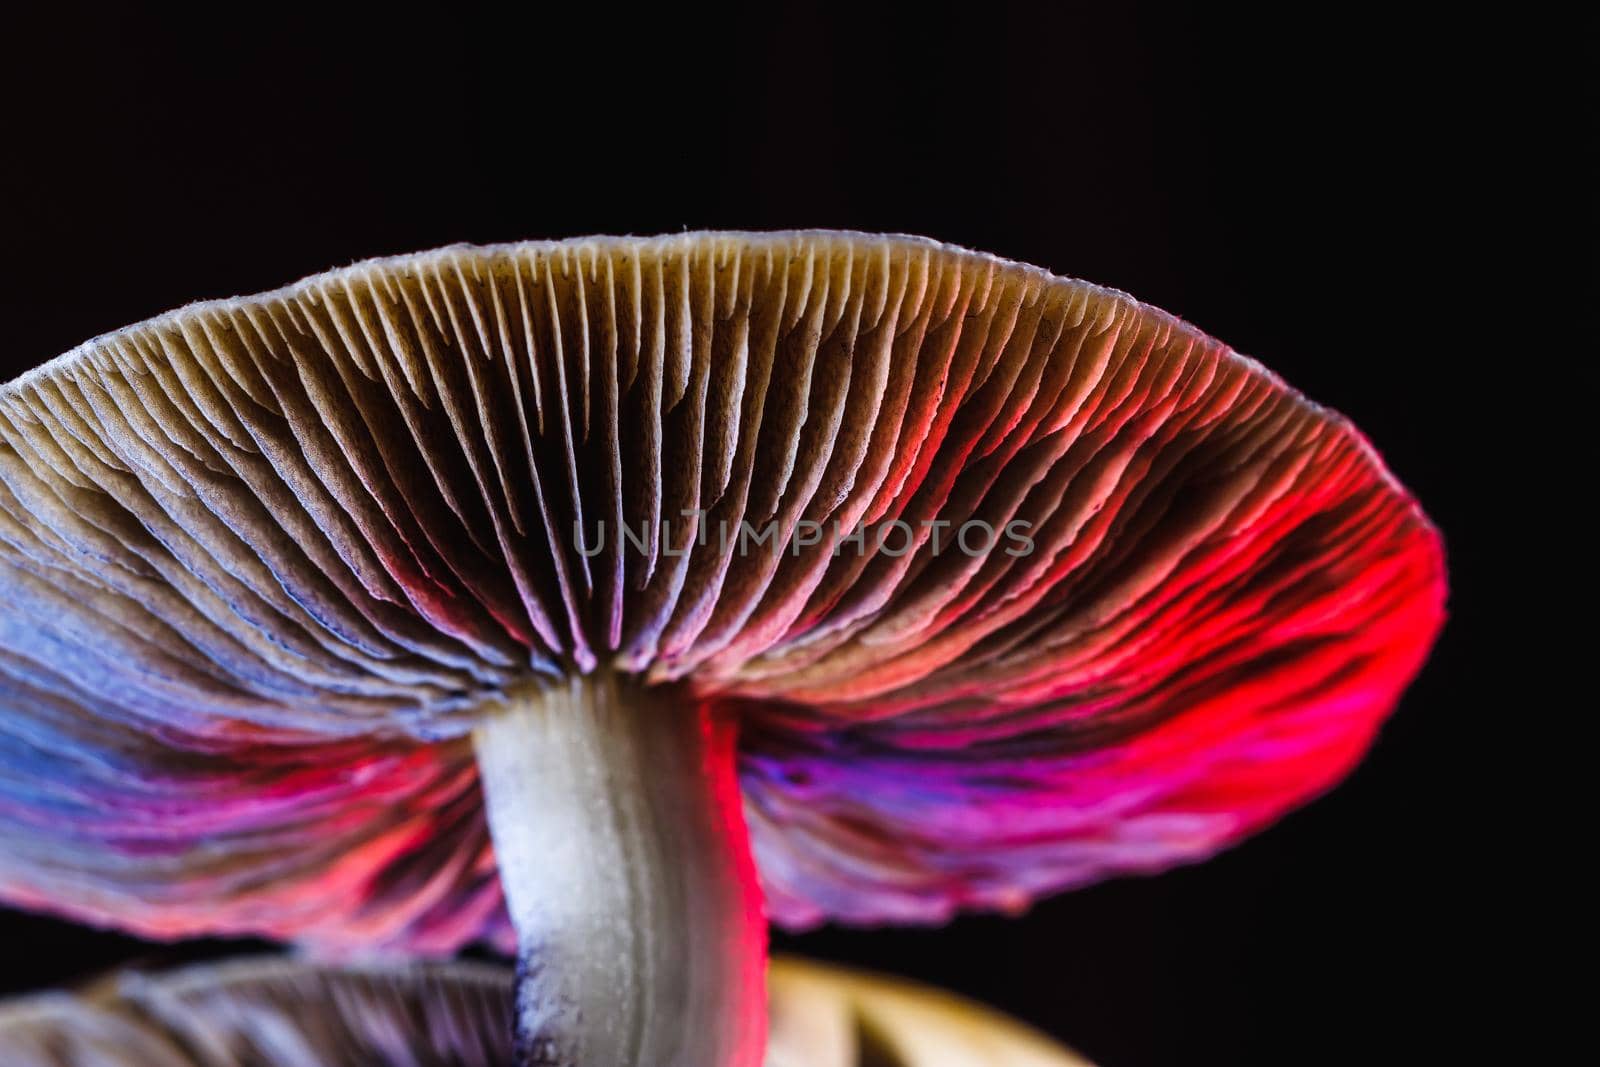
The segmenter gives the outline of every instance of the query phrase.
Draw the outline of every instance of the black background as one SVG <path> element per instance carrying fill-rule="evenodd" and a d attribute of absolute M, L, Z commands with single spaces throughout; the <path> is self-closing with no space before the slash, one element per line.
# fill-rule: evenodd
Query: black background
<path fill-rule="evenodd" d="M 777 5 L 726 23 L 594 5 L 583 27 L 465 7 L 350 19 L 259 10 L 235 24 L 55 7 L 45 25 L 13 26 L 3 104 L 4 378 L 96 334 L 199 298 L 257 291 L 354 259 L 457 242 L 706 228 L 840 227 L 928 234 L 1127 290 L 1225 339 L 1362 425 L 1445 531 L 1453 574 L 1452 620 L 1432 659 L 1366 763 L 1339 790 L 1210 864 L 1049 899 L 1023 919 L 965 918 L 942 930 L 824 932 L 776 939 L 781 948 L 914 976 L 985 999 L 1068 1041 L 1107 1067 L 1196 1063 L 1431 1062 L 1484 1026 L 1466 1007 L 1481 985 L 1483 930 L 1462 937 L 1462 901 L 1483 886 L 1482 775 L 1462 747 L 1476 720 L 1474 667 L 1490 646 L 1477 488 L 1496 466 L 1479 430 L 1490 387 L 1474 369 L 1469 322 L 1495 302 L 1471 266 L 1495 206 L 1489 171 L 1508 149 L 1495 133 L 1492 51 L 1470 50 L 1451 27 L 1389 14 L 1195 15 L 1142 7 L 978 4 L 949 17 L 932 8 L 829 16 Z M 214 956 L 236 945 L 159 946 L 0 911 L 0 992 L 65 981 L 133 958 Z"/>

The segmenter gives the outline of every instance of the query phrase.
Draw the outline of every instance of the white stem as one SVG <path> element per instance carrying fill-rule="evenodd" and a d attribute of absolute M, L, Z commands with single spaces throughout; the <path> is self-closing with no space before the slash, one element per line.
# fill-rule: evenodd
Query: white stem
<path fill-rule="evenodd" d="M 608 672 L 518 696 L 477 728 L 474 740 L 502 882 L 518 937 L 518 1064 L 522 1067 L 761 1067 L 766 1036 L 765 978 L 766 925 L 736 777 L 734 727 L 700 707 Z"/>

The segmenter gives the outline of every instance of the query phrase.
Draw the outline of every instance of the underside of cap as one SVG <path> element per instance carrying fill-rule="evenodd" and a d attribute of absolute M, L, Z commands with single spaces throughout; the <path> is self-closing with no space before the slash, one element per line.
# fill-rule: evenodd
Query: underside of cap
<path fill-rule="evenodd" d="M 704 234 L 455 248 L 350 266 L 263 296 L 201 303 L 95 340 L 0 390 L 0 893 L 12 901 L 168 936 L 212 930 L 435 952 L 508 935 L 465 732 L 509 693 L 587 671 L 619 671 L 739 713 L 745 805 L 772 913 L 781 922 L 940 920 L 959 907 L 1016 908 L 1043 892 L 1205 856 L 1331 783 L 1358 757 L 1425 654 L 1442 619 L 1443 572 L 1437 535 L 1355 430 L 1216 341 L 1130 297 L 915 237 L 790 233 Z"/>

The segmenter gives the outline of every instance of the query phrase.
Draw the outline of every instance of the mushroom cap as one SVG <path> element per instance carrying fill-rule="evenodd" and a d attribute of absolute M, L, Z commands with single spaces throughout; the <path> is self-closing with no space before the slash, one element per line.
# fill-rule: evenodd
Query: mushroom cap
<path fill-rule="evenodd" d="M 0 1061 L 11 1067 L 426 1067 L 511 1067 L 513 980 L 510 969 L 467 963 L 327 967 L 276 959 L 247 959 L 154 973 L 128 972 L 110 977 L 79 996 L 59 991 L 0 1004 Z M 1029 1029 L 964 999 L 909 983 L 789 960 L 774 960 L 769 982 L 773 1029 L 766 1067 L 1088 1067 L 1087 1063 Z"/>
<path fill-rule="evenodd" d="M 959 908 L 1015 909 L 1041 893 L 1206 857 L 1330 785 L 1356 761 L 1426 655 L 1443 617 L 1444 571 L 1439 536 L 1356 429 L 1214 339 L 1121 293 L 919 238 L 808 232 L 694 234 L 467 247 L 360 263 L 260 296 L 199 303 L 91 341 L 0 389 L 0 898 L 156 936 L 249 932 L 319 944 L 437 952 L 509 937 L 467 734 L 508 692 L 597 668 L 637 674 L 670 700 L 714 702 L 739 714 L 747 817 L 772 916 L 780 923 L 940 921 Z M 1352 343 L 1370 345 L 1351 309 Z"/>

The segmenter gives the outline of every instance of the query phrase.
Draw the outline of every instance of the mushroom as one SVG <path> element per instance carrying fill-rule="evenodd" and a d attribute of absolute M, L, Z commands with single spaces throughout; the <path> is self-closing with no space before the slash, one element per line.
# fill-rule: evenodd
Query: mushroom
<path fill-rule="evenodd" d="M 1438 535 L 1356 429 L 1214 339 L 1120 293 L 916 237 L 716 233 L 465 247 L 361 263 L 262 296 L 200 303 L 91 341 L 0 389 L 0 895 L 12 902 L 160 937 L 257 933 L 324 950 L 440 954 L 485 939 L 517 952 L 519 1063 L 750 1067 L 763 1059 L 765 922 L 941 922 L 960 909 L 1017 910 L 1044 893 L 1207 857 L 1332 784 L 1358 759 L 1424 657 L 1442 620 L 1443 562 Z"/>
<path fill-rule="evenodd" d="M 197 965 L 170 971 L 128 971 L 102 979 L 80 993 L 51 992 L 0 1003 L 0 1062 L 15 1067 L 512 1067 L 513 975 L 506 968 L 471 963 L 329 966 L 266 958 Z M 1084 1061 L 1019 1024 L 957 997 L 901 981 L 791 960 L 774 960 L 769 971 L 773 1029 L 764 1067 L 1089 1067 Z"/>

